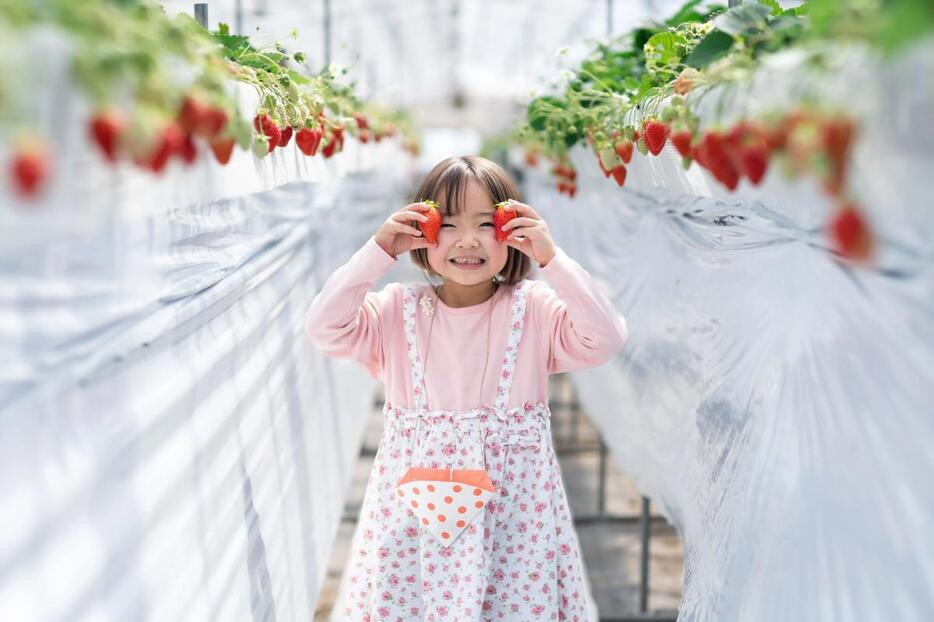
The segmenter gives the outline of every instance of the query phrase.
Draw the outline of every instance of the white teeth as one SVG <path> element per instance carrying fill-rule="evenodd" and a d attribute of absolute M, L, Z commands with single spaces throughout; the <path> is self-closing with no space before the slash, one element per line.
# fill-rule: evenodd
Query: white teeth
<path fill-rule="evenodd" d="M 477 265 L 481 264 L 485 260 L 479 259 L 458 259 L 456 258 L 451 260 L 454 264 L 471 265 Z"/>

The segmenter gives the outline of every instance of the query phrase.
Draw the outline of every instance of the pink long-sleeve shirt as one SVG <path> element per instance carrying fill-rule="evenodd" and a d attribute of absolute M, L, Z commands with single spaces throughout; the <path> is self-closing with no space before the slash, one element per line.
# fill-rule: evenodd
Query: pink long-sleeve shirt
<path fill-rule="evenodd" d="M 556 256 L 538 272 L 548 282 L 534 281 L 527 287 L 527 307 L 508 406 L 548 401 L 548 374 L 596 366 L 609 360 L 626 344 L 627 324 L 590 276 L 581 266 L 558 248 Z M 372 238 L 344 265 L 333 273 L 313 300 L 307 315 L 307 332 L 315 344 L 328 355 L 355 359 L 384 384 L 387 402 L 398 407 L 414 407 L 412 381 L 403 322 L 403 284 L 391 283 L 378 292 L 369 291 L 397 260 L 385 252 Z M 435 307 L 428 366 L 425 370 L 426 408 L 450 410 L 470 409 L 494 403 L 510 319 L 512 286 L 500 286 L 492 298 L 474 306 L 452 308 L 438 300 Z M 424 365 L 431 317 L 417 306 L 415 328 L 418 351 Z M 431 293 L 428 285 L 418 284 L 419 294 Z M 481 377 L 487 357 L 486 370 L 481 388 Z M 486 339 L 490 320 L 490 344 Z"/>

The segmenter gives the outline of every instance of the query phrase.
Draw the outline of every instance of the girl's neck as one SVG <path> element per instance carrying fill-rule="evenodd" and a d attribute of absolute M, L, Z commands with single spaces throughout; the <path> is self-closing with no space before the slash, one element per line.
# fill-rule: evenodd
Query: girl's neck
<path fill-rule="evenodd" d="M 464 285 L 451 281 L 446 280 L 439 290 L 438 295 L 442 302 L 449 307 L 455 308 L 473 306 L 484 302 L 493 296 L 497 288 L 496 283 L 491 280 L 479 284 L 471 285 Z"/>

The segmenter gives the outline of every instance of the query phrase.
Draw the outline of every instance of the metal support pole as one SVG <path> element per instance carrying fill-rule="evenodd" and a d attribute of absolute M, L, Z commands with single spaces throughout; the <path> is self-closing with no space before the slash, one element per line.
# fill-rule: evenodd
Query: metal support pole
<path fill-rule="evenodd" d="M 613 26 L 613 0 L 606 0 L 606 35 L 608 39 L 612 36 Z"/>
<path fill-rule="evenodd" d="M 598 515 L 604 515 L 606 512 L 607 480 L 607 458 L 608 450 L 601 436 L 599 447 L 599 468 L 598 491 Z"/>
<path fill-rule="evenodd" d="M 324 46 L 324 51 L 325 67 L 330 66 L 331 62 L 331 53 L 332 49 L 331 36 L 331 23 L 332 19 L 331 12 L 331 5 L 330 0 L 323 0 L 323 24 Z"/>
<path fill-rule="evenodd" d="M 194 16 L 196 20 L 200 25 L 206 29 L 208 28 L 208 7 L 207 3 L 194 3 Z"/>
<path fill-rule="evenodd" d="M 642 496 L 642 510 L 640 520 L 640 536 L 641 540 L 640 561 L 640 581 L 639 610 L 642 614 L 648 611 L 649 560 L 649 553 L 651 529 L 650 502 L 649 498 Z"/>
<path fill-rule="evenodd" d="M 737 6 L 739 6 L 742 2 L 742 0 L 729 0 L 728 3 L 728 7 L 731 8 Z"/>
<path fill-rule="evenodd" d="M 243 35 L 243 13 L 242 0 L 235 0 L 235 34 L 239 35 Z"/>

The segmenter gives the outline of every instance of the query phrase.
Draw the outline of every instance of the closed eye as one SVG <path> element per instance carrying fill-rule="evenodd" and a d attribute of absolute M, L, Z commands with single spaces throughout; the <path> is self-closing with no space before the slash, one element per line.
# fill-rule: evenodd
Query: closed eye
<path fill-rule="evenodd" d="M 494 226 L 494 223 L 490 222 L 485 222 L 480 225 L 482 226 Z"/>

